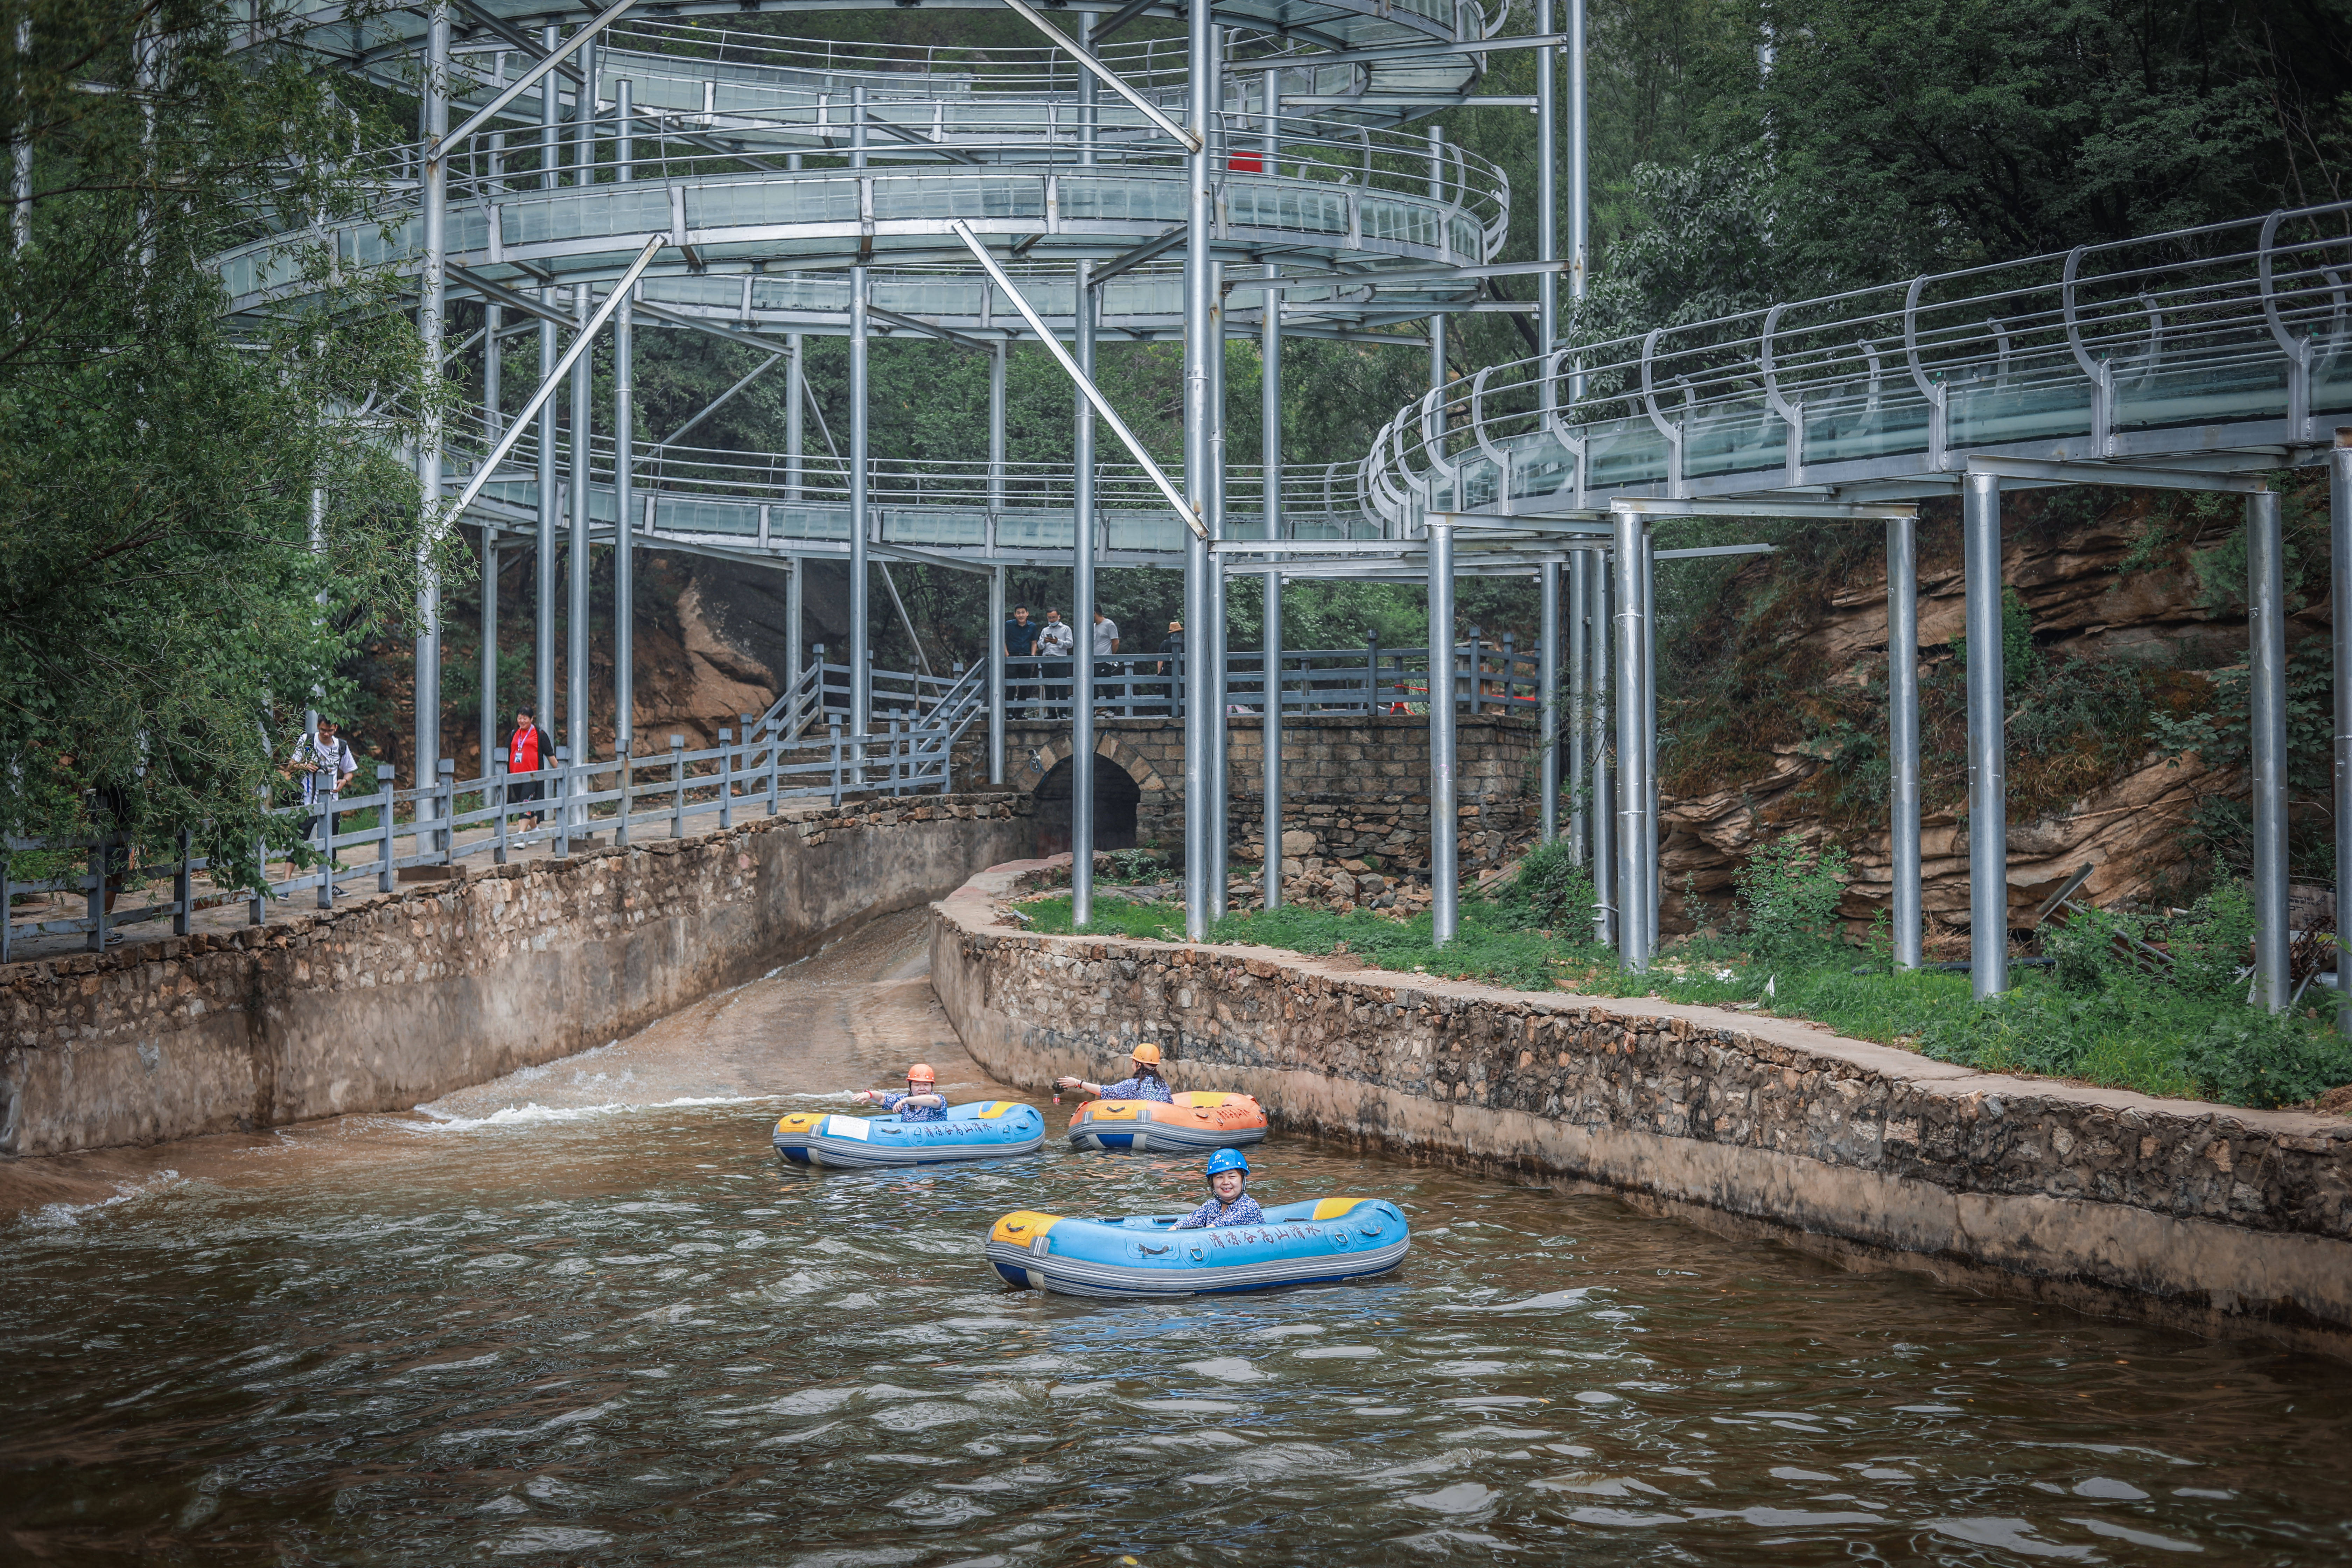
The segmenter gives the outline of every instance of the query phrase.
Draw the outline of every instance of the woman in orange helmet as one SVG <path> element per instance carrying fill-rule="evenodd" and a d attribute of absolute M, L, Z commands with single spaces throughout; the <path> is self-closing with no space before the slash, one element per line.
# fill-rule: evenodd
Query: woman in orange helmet
<path fill-rule="evenodd" d="M 936 1090 L 936 1074 L 929 1065 L 919 1062 L 911 1066 L 907 1072 L 908 1089 L 903 1093 L 893 1091 L 862 1090 L 855 1097 L 858 1101 L 878 1103 L 886 1113 L 896 1112 L 902 1122 L 944 1120 L 947 1101 Z"/>
<path fill-rule="evenodd" d="M 1172 1104 L 1172 1092 L 1160 1070 L 1161 1055 L 1158 1045 L 1143 1042 L 1130 1054 L 1134 1073 L 1123 1081 L 1106 1085 L 1090 1083 L 1072 1076 L 1057 1079 L 1058 1088 L 1081 1089 L 1105 1100 L 1146 1100 Z"/>

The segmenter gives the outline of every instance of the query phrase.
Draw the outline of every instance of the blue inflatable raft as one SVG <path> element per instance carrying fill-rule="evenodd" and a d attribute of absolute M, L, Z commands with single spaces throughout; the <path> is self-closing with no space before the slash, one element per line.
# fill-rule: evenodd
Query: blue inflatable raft
<path fill-rule="evenodd" d="M 1175 1229 L 1179 1215 L 1092 1221 L 1023 1211 L 1001 1217 L 989 1236 L 984 1256 L 999 1277 L 1014 1286 L 1093 1297 L 1161 1297 L 1244 1291 L 1280 1286 L 1333 1282 L 1381 1275 L 1399 1266 L 1409 1247 L 1409 1226 L 1400 1210 L 1383 1199 L 1331 1197 L 1268 1208 L 1263 1226 Z"/>
<path fill-rule="evenodd" d="M 793 1163 L 835 1168 L 899 1167 L 1034 1153 L 1042 1148 L 1045 1131 L 1045 1119 L 1035 1108 L 1016 1102 L 992 1101 L 949 1107 L 944 1119 L 908 1122 L 894 1115 L 869 1117 L 818 1112 L 786 1114 L 777 1124 L 772 1140 L 780 1154 Z"/>

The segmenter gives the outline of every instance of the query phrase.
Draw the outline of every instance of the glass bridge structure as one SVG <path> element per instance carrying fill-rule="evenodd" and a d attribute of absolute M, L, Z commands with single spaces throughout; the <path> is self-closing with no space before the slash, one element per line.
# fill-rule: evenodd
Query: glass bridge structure
<path fill-rule="evenodd" d="M 2285 1005 L 2284 728 L 2279 499 L 2263 477 L 2296 465 L 2333 464 L 2337 593 L 2352 580 L 2352 460 L 2334 421 L 2352 422 L 2352 205 L 2313 209 L 2000 264 L 1605 342 L 1562 341 L 1556 300 L 1583 283 L 1582 0 L 1540 0 L 1527 36 L 1474 0 L 949 0 L 1031 22 L 1037 44 L 1016 49 L 830 43 L 729 29 L 726 18 L 861 9 L 842 0 L 427 0 L 396 10 L 318 0 L 299 12 L 306 41 L 352 73 L 421 98 L 416 142 L 368 155 L 369 211 L 248 243 L 218 258 L 234 312 L 267 313 L 314 287 L 318 263 L 391 268 L 410 287 L 435 372 L 462 378 L 462 410 L 429 429 L 416 469 L 440 525 L 478 531 L 493 651 L 499 550 L 536 547 L 539 707 L 585 756 L 589 552 L 609 549 L 623 604 L 637 549 L 694 552 L 787 571 L 794 658 L 805 563 L 848 565 L 852 740 L 871 729 L 869 567 L 910 561 L 989 575 L 999 623 L 1008 567 L 1071 566 L 1075 624 L 1087 625 L 1098 567 L 1161 563 L 1186 574 L 1186 926 L 1197 939 L 1226 900 L 1223 584 L 1234 574 L 1261 578 L 1274 640 L 1284 580 L 1347 575 L 1426 583 L 1433 627 L 1449 624 L 1461 574 L 1530 575 L 1541 582 L 1545 825 L 1591 858 L 1602 893 L 1595 926 L 1641 968 L 1655 942 L 1658 890 L 1652 521 L 1670 515 L 1814 516 L 1888 531 L 1897 962 L 1920 961 L 1915 523 L 1922 498 L 1961 497 L 1971 647 L 1999 647 L 2000 491 L 2068 482 L 2242 491 L 2252 583 L 2258 996 Z M 1281 465 L 1278 369 L 1286 336 L 1433 351 L 1429 393 L 1388 420 L 1371 451 Z M 991 358 L 990 449 L 962 461 L 911 462 L 871 450 L 865 405 L 870 342 L 911 336 Z M 1998 661 L 1971 660 L 1971 880 L 1978 991 L 2003 988 L 2008 921 Z M 649 445 L 634 433 L 635 342 L 644 331 L 715 334 L 765 356 L 717 402 Z M 1090 384 L 1099 342 L 1157 339 L 1184 344 L 1183 469 L 1163 473 Z M 1514 195 L 1500 169 L 1414 122 L 1461 106 L 1538 115 L 1537 261 L 1498 264 Z M 1006 461 L 1005 355 L 1017 342 L 1048 346 L 1073 379 L 1075 464 Z M 697 447 L 694 427 L 757 375 L 787 381 L 788 428 L 767 454 Z M 1449 317 L 1532 309 L 1543 353 L 1452 379 L 1442 354 Z M 1454 705 L 1432 702 L 1432 872 L 1440 939 L 1454 929 Z M 1221 342 L 1259 341 L 1269 383 L 1255 464 L 1225 462 Z M 848 340 L 849 427 L 826 427 L 804 381 L 810 335 Z M 417 668 L 419 776 L 440 756 L 437 599 L 428 592 Z M 535 337 L 537 382 L 504 386 L 499 354 L 459 372 L 475 342 Z M 1532 99 L 1481 95 L 1494 54 L 1538 51 Z M 628 616 L 612 633 L 617 748 L 632 747 Z M 1279 708 L 1266 711 L 1266 842 L 1280 840 Z M 1089 906 L 1090 786 L 1074 784 L 1078 912 Z M 2352 712 L 2338 712 L 2337 832 L 2352 832 Z M 1004 778 L 1002 647 L 990 657 L 991 782 Z M 565 700 L 551 689 L 556 597 L 572 605 Z M 593 406 L 586 353 L 604 343 L 614 371 L 606 405 Z M 1121 38 L 1141 16 L 1181 19 L 1182 39 Z M 1533 306 L 1488 298 L 1487 279 L 1532 276 Z M 1074 704 L 1074 758 L 1092 765 L 1092 704 Z M 450 342 L 453 305 L 480 331 Z"/>

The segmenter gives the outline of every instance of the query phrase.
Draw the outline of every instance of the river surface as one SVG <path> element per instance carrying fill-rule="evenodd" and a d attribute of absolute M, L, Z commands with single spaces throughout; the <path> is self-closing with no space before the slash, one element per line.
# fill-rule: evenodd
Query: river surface
<path fill-rule="evenodd" d="M 1381 1282 L 1240 1299 L 1108 1305 L 1005 1289 L 982 1267 L 981 1239 L 1003 1211 L 1167 1212 L 1198 1201 L 1197 1164 L 1065 1152 L 924 1173 L 823 1173 L 780 1166 L 766 1136 L 777 1111 L 933 1062 L 954 1100 L 1003 1096 L 961 1050 L 928 989 L 920 914 L 894 918 L 621 1044 L 449 1098 L 414 1117 L 371 1117 L 0 1172 L 0 1201 L 31 1207 L 6 1224 L 0 1526 L 10 1561 L 433 1563 L 485 1561 L 819 1564 L 1545 1562 L 1679 1563 L 2342 1563 L 2352 1559 L 2352 1367 L 2244 1342 L 2216 1343 L 1817 1263 L 1775 1245 L 1730 1241 L 1600 1198 L 1478 1179 L 1278 1135 L 1252 1156 L 1263 1201 L 1357 1193 L 1393 1198 L 1416 1227 L 1406 1265 Z"/>

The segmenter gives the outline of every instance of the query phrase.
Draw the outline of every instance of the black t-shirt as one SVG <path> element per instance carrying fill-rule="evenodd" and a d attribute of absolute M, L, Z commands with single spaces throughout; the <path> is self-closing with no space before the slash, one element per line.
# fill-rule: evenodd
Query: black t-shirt
<path fill-rule="evenodd" d="M 1004 624 L 1003 633 L 1006 655 L 1015 658 L 1028 658 L 1034 653 L 1035 642 L 1042 625 L 1034 621 L 1024 623 L 1010 618 Z"/>

